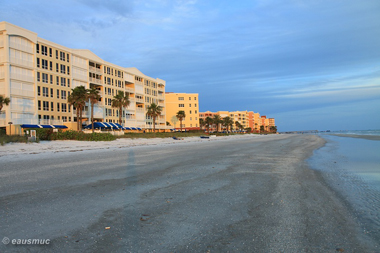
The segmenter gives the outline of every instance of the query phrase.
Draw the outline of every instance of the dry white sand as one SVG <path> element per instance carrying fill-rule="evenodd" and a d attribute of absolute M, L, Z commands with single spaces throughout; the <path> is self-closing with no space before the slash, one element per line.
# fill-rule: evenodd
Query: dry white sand
<path fill-rule="evenodd" d="M 172 138 L 138 138 L 134 139 L 126 138 L 121 138 L 114 141 L 75 141 L 71 140 L 43 141 L 39 143 L 10 143 L 0 146 L 0 156 L 27 154 L 53 153 L 62 152 L 70 152 L 87 150 L 106 149 L 140 146 L 155 145 L 163 145 L 181 143 L 197 142 L 216 141 L 228 140 L 244 138 L 266 138 L 274 135 L 262 135 L 247 134 L 243 135 L 237 135 L 225 136 L 211 137 L 208 139 L 203 139 L 199 137 L 185 137 L 181 140 L 175 140 Z"/>

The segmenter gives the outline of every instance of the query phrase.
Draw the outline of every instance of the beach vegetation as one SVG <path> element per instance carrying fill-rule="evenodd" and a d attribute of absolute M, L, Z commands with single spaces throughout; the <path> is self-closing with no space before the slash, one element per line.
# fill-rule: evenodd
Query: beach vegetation
<path fill-rule="evenodd" d="M 206 117 L 205 122 L 207 130 L 207 132 L 210 132 L 210 125 L 214 124 L 213 123 L 213 121 L 211 117 Z"/>
<path fill-rule="evenodd" d="M 115 95 L 111 102 L 111 106 L 115 108 L 118 108 L 119 120 L 119 124 L 122 125 L 122 122 L 123 108 L 127 108 L 130 105 L 129 94 L 122 91 L 118 91 L 117 95 Z"/>
<path fill-rule="evenodd" d="M 85 106 L 87 98 L 87 92 L 84 86 L 78 86 L 73 89 L 71 93 L 68 97 L 68 103 L 74 107 L 76 108 L 77 122 L 77 131 L 81 131 L 82 125 L 83 110 Z"/>
<path fill-rule="evenodd" d="M 5 97 L 2 95 L 0 95 L 0 112 L 1 114 L 1 109 L 2 111 L 4 105 L 7 105 L 8 106 L 10 102 L 10 98 L 6 97 Z"/>
<path fill-rule="evenodd" d="M 219 115 L 214 115 L 213 119 L 212 117 L 213 121 L 213 125 L 214 123 L 216 127 L 216 131 L 218 134 L 219 130 L 219 124 L 221 124 L 223 122 L 221 116 Z"/>
<path fill-rule="evenodd" d="M 88 100 L 89 100 L 91 107 L 91 119 L 92 129 L 92 133 L 94 133 L 94 121 L 93 117 L 94 113 L 94 105 L 98 103 L 101 97 L 98 90 L 95 88 L 90 88 L 92 89 L 88 89 L 86 95 Z"/>
<path fill-rule="evenodd" d="M 148 116 L 152 117 L 153 121 L 153 132 L 155 132 L 155 126 L 156 118 L 161 115 L 162 109 L 162 107 L 157 105 L 154 103 L 151 104 L 151 105 L 147 107 L 147 116 Z"/>
<path fill-rule="evenodd" d="M 176 117 L 180 122 L 180 127 L 182 133 L 182 122 L 185 117 L 186 119 L 186 115 L 184 111 L 182 110 L 181 110 L 177 112 Z"/>

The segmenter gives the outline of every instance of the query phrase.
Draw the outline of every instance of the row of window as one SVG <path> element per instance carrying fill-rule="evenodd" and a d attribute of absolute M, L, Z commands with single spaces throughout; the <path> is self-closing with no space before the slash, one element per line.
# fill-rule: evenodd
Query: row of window
<path fill-rule="evenodd" d="M 158 85 L 154 82 L 152 82 L 148 80 L 146 80 L 145 83 L 145 85 L 150 87 L 150 86 L 154 88 L 158 87 L 156 86 Z"/>
<path fill-rule="evenodd" d="M 55 102 L 44 101 L 38 100 L 38 110 L 49 111 L 54 111 L 54 106 Z M 59 112 L 71 112 L 71 106 L 65 103 L 56 103 L 56 111 Z"/>
<path fill-rule="evenodd" d="M 70 62 L 70 58 L 69 53 L 65 54 L 67 53 L 61 51 L 55 50 L 55 53 L 56 59 L 60 59 L 61 61 L 65 61 Z M 53 57 L 53 49 L 51 48 L 46 47 L 48 46 L 41 45 L 41 55 L 50 56 L 48 57 Z M 40 53 L 40 45 L 38 44 L 36 44 L 36 52 L 39 53 Z"/>
<path fill-rule="evenodd" d="M 44 120 L 49 120 L 49 119 L 53 120 L 55 119 L 53 115 L 52 116 L 46 115 L 39 115 L 39 117 L 40 121 L 43 117 Z M 70 123 L 71 121 L 71 117 L 63 116 L 62 117 L 62 121 L 65 122 L 69 121 Z M 61 120 L 61 117 L 59 116 L 58 115 L 58 120 Z"/>
<path fill-rule="evenodd" d="M 50 96 L 52 99 L 54 96 L 54 90 L 53 88 L 43 87 L 42 86 L 42 90 L 40 86 L 38 86 L 37 89 L 37 95 L 39 96 L 48 97 Z M 70 91 L 61 90 L 57 89 L 56 91 L 56 95 L 57 99 L 61 98 L 66 100 L 70 95 L 71 94 Z M 50 95 L 49 95 L 49 91 L 50 89 Z"/>
<path fill-rule="evenodd" d="M 179 104 L 179 107 L 185 107 L 185 104 Z M 192 107 L 192 104 L 188 104 L 189 107 Z M 197 107 L 197 104 L 194 104 L 194 107 Z"/>
<path fill-rule="evenodd" d="M 48 74 L 44 73 L 37 72 L 37 81 L 40 82 L 53 84 L 53 75 L 50 75 L 50 79 Z M 68 78 L 56 76 L 56 84 L 59 85 L 66 87 L 67 84 L 67 87 L 70 87 L 70 79 Z M 42 75 L 42 80 L 41 78 Z"/>
<path fill-rule="evenodd" d="M 48 70 L 53 71 L 53 63 L 51 60 L 50 62 L 44 59 L 37 58 L 37 67 L 40 68 Z M 59 72 L 63 74 L 64 74 L 68 73 L 66 74 L 70 75 L 70 67 L 63 64 L 56 63 L 56 72 Z"/>
<path fill-rule="evenodd" d="M 190 109 L 189 114 L 192 114 L 192 110 L 191 111 Z M 180 104 L 179 107 L 183 107 L 185 106 L 180 106 L 184 104 Z M 198 113 L 196 109 L 195 112 L 196 115 Z"/>
<path fill-rule="evenodd" d="M 114 83 L 116 87 L 124 88 L 124 82 L 122 81 L 107 77 L 104 77 L 104 84 L 106 84 L 114 86 Z"/>
<path fill-rule="evenodd" d="M 184 99 L 184 97 L 178 97 L 178 101 L 179 100 L 183 101 Z M 195 102 L 197 99 L 197 97 L 194 97 Z M 191 100 L 191 97 L 189 97 L 189 100 Z"/>
<path fill-rule="evenodd" d="M 115 70 L 112 68 L 104 66 L 104 73 L 110 75 L 114 75 L 120 78 L 123 78 L 123 71 L 120 71 L 115 69 Z"/>

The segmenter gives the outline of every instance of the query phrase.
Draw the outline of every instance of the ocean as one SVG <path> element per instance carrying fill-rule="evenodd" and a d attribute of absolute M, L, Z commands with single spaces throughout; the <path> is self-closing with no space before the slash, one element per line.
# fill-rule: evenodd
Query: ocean
<path fill-rule="evenodd" d="M 326 133 L 318 134 L 327 141 L 326 145 L 315 151 L 313 155 L 308 161 L 312 169 L 319 171 L 327 183 L 338 195 L 350 209 L 362 228 L 364 234 L 367 234 L 376 241 L 380 241 L 380 141 L 378 137 L 380 136 L 380 130 L 360 130 L 356 131 L 347 131 L 331 132 L 331 134 L 344 134 L 344 136 L 336 136 Z M 357 135 L 362 135 L 368 139 L 357 138 Z M 372 136 L 378 139 L 372 140 L 367 138 Z M 354 134 L 356 138 L 348 137 Z"/>

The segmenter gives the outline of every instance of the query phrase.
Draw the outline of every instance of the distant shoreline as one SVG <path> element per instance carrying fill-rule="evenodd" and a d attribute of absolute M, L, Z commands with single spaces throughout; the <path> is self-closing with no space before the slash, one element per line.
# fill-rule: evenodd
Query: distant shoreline
<path fill-rule="evenodd" d="M 373 140 L 380 141 L 380 136 L 372 135 L 364 135 L 348 134 L 327 134 L 329 135 L 341 137 L 345 137 L 358 138 L 370 140 Z"/>

